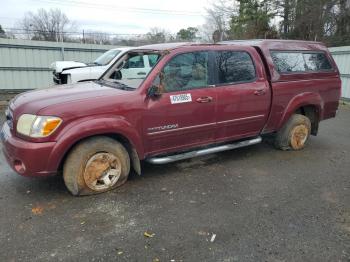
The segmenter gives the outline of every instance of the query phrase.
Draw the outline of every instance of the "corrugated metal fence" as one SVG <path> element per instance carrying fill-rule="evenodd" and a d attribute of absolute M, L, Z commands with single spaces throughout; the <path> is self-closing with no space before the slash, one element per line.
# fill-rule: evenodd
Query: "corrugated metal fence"
<path fill-rule="evenodd" d="M 336 62 L 338 67 L 341 74 L 342 84 L 342 97 L 349 99 L 350 99 L 350 46 L 345 46 L 341 47 L 336 47 L 330 48 L 332 55 Z"/>
<path fill-rule="evenodd" d="M 49 67 L 52 62 L 60 60 L 69 60 L 87 62 L 91 62 L 104 52 L 116 46 L 102 45 L 79 44 L 73 43 L 63 43 L 36 41 L 9 39 L 0 39 L 0 90 L 29 89 L 42 88 L 47 87 L 53 84 L 52 77 L 52 71 Z"/>

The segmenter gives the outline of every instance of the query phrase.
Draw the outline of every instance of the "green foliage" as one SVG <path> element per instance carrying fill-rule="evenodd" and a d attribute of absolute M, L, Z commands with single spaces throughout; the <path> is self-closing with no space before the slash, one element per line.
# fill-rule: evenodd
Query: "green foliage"
<path fill-rule="evenodd" d="M 288 38 L 308 40 L 321 41 L 333 46 L 340 45 L 350 45 L 350 3 L 345 0 L 304 0 L 302 1 L 290 0 L 281 1 L 280 9 L 283 10 L 283 19 L 281 23 L 282 27 L 281 34 L 282 38 Z"/>
<path fill-rule="evenodd" d="M 350 0 L 251 0 L 222 0 L 226 5 L 221 7 L 227 14 L 227 3 L 229 3 L 230 17 L 228 22 L 229 26 L 227 33 L 228 38 L 233 39 L 279 38 L 308 40 L 315 41 L 321 41 L 331 46 L 350 45 Z M 217 5 L 215 10 L 220 10 Z"/>
<path fill-rule="evenodd" d="M 270 22 L 274 15 L 270 9 L 271 1 L 269 0 L 260 1 L 256 0 L 238 0 L 239 5 L 239 9 L 238 14 L 234 14 L 231 16 L 230 27 L 230 36 L 236 39 L 261 38 L 272 37 L 276 36 L 276 32 L 274 27 L 270 26 Z"/>
<path fill-rule="evenodd" d="M 198 34 L 198 29 L 194 27 L 189 27 L 186 29 L 181 29 L 177 34 L 177 39 L 185 41 L 193 41 L 196 37 L 197 32 Z"/>

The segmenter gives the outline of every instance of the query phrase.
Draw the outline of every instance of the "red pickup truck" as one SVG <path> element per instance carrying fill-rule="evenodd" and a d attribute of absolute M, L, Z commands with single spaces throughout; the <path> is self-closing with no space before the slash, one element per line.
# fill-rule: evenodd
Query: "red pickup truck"
<path fill-rule="evenodd" d="M 28 92 L 15 97 L 10 103 L 6 113 L 6 120 L 1 131 L 2 148 L 8 163 L 16 172 L 24 176 L 47 176 L 62 172 L 67 189 L 74 195 L 83 195 L 103 192 L 118 187 L 125 183 L 131 169 L 140 174 L 141 170 L 140 160 L 144 160 L 156 164 L 160 164 L 259 143 L 265 134 L 274 134 L 276 148 L 298 150 L 303 148 L 310 134 L 317 135 L 320 120 L 335 117 L 340 96 L 341 82 L 336 64 L 325 46 L 317 42 L 270 40 L 223 42 L 216 44 L 165 44 L 144 46 L 128 51 L 110 67 L 99 80 Z M 122 69 L 139 68 L 138 74 L 143 78 L 131 79 L 122 75 Z M 152 58 L 152 70 L 144 73 L 142 63 L 145 54 Z"/>

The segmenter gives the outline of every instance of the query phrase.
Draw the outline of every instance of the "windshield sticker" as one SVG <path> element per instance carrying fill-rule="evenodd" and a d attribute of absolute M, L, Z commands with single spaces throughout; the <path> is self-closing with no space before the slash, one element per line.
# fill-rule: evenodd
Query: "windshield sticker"
<path fill-rule="evenodd" d="M 193 101 L 192 100 L 192 98 L 190 93 L 186 93 L 188 94 L 171 95 L 170 98 L 171 104 L 185 103 Z"/>

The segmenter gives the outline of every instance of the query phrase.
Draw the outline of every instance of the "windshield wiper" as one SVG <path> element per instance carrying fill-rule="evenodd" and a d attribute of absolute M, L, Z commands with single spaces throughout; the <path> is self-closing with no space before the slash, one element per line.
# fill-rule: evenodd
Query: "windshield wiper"
<path fill-rule="evenodd" d="M 117 81 L 113 81 L 111 82 L 118 85 L 118 88 L 125 90 L 133 90 L 135 89 L 123 83 Z"/>
<path fill-rule="evenodd" d="M 95 80 L 95 82 L 101 85 L 105 85 L 111 87 L 120 89 L 125 90 L 133 90 L 135 89 L 127 85 L 117 81 L 109 81 L 101 79 L 99 80 Z"/>

